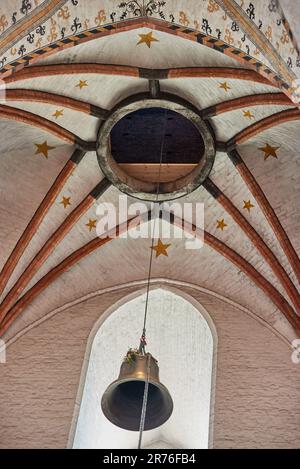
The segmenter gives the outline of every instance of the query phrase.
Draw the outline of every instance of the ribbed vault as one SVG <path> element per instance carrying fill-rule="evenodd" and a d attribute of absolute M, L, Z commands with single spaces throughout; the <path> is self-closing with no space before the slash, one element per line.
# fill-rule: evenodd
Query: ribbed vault
<path fill-rule="evenodd" d="M 7 57 L 1 73 L 6 89 L 0 104 L 1 148 L 0 171 L 1 194 L 0 213 L 1 232 L 0 317 L 0 335 L 9 339 L 51 311 L 92 291 L 146 278 L 149 253 L 149 240 L 113 239 L 96 237 L 94 222 L 97 201 L 117 203 L 120 192 L 103 177 L 98 165 L 95 150 L 99 128 L 116 105 L 134 96 L 175 98 L 188 101 L 210 125 L 216 138 L 217 153 L 213 171 L 203 185 L 180 202 L 192 201 L 205 203 L 205 246 L 196 253 L 185 251 L 183 240 L 170 240 L 169 256 L 156 259 L 152 276 L 193 283 L 209 289 L 251 310 L 289 340 L 300 332 L 300 308 L 299 285 L 300 277 L 297 194 L 300 185 L 298 147 L 300 112 L 296 103 L 292 101 L 292 72 L 278 65 L 268 63 L 260 51 L 261 66 L 257 60 L 231 43 L 230 48 L 223 37 L 213 41 L 208 31 L 196 32 L 188 24 L 179 26 L 161 17 L 126 18 L 122 21 L 99 26 L 88 34 L 75 29 L 72 40 L 54 39 L 39 49 L 25 54 L 11 65 Z M 120 233 L 127 230 L 127 222 L 119 226 Z M 59 13 L 53 11 L 52 25 Z M 145 36 L 151 41 L 138 43 Z M 248 38 L 254 45 L 258 37 Z M 81 2 L 80 12 L 87 2 Z M 175 218 L 172 223 L 181 225 Z"/>

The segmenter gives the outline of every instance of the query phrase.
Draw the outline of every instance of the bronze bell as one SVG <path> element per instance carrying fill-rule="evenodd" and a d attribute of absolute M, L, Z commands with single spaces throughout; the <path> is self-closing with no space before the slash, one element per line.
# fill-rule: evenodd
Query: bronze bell
<path fill-rule="evenodd" d="M 168 420 L 172 413 L 173 409 L 173 401 L 167 389 L 159 380 L 159 368 L 156 360 L 151 354 L 147 353 L 144 355 L 136 353 L 128 361 L 127 357 L 122 364 L 118 380 L 110 384 L 103 395 L 101 403 L 102 410 L 107 419 L 117 426 L 126 430 L 139 431 L 145 385 L 148 375 L 149 381 L 148 396 L 144 430 L 150 430 L 159 427 Z"/>

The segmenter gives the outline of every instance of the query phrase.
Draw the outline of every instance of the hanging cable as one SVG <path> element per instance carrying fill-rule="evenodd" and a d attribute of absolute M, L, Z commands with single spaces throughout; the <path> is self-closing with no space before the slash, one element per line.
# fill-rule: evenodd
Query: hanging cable
<path fill-rule="evenodd" d="M 148 354 L 147 359 L 147 376 L 144 389 L 143 402 L 141 417 L 139 431 L 139 436 L 138 449 L 141 449 L 142 439 L 145 423 L 146 414 L 148 397 L 149 382 L 150 370 L 150 354 Z"/>
<path fill-rule="evenodd" d="M 150 285 L 152 269 L 153 258 L 156 221 L 159 217 L 160 211 L 160 204 L 159 202 L 158 210 L 158 217 L 155 217 L 153 221 L 152 239 L 148 273 L 147 284 L 146 299 L 145 303 L 144 320 L 142 334 L 140 340 L 139 353 L 145 355 L 146 355 L 145 348 L 147 344 L 146 339 L 146 329 L 148 309 L 149 299 Z M 150 355 L 148 355 L 147 366 L 147 376 L 145 384 L 141 416 L 139 431 L 139 436 L 138 449 L 141 449 L 142 442 L 142 438 L 144 430 L 147 406 L 149 385 L 150 365 Z M 156 196 L 155 203 L 158 203 L 160 185 L 161 179 L 161 173 L 163 157 L 163 152 L 165 140 L 167 117 L 167 110 L 165 110 L 164 116 L 163 135 L 160 152 L 159 170 L 157 186 L 156 191 Z"/>

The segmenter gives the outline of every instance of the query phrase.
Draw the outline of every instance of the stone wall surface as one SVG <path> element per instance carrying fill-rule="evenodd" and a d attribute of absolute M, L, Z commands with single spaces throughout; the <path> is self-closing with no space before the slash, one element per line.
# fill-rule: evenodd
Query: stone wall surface
<path fill-rule="evenodd" d="M 291 362 L 291 351 L 286 343 L 269 329 L 236 306 L 195 289 L 181 286 L 182 292 L 194 297 L 209 313 L 216 327 L 218 338 L 216 383 L 214 413 L 213 444 L 215 448 L 296 448 L 300 445 L 300 367 Z M 138 288 L 132 287 L 102 294 L 70 307 L 32 328 L 8 347 L 6 365 L 0 365 L 0 448 L 67 448 L 75 404 L 88 338 L 95 323 L 106 310 Z"/>

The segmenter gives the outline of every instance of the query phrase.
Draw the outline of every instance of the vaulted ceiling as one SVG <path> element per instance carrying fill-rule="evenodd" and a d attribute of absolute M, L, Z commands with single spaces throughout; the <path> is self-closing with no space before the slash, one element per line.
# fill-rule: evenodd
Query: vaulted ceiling
<path fill-rule="evenodd" d="M 298 49 L 282 10 L 275 2 L 192 1 L 140 2 L 103 1 L 85 0 L 1 2 L 1 77 L 3 81 L 0 109 L 1 145 L 0 172 L 0 251 L 1 335 L 10 339 L 42 319 L 49 312 L 94 291 L 147 278 L 150 247 L 149 239 L 98 239 L 95 228 L 97 201 L 117 203 L 120 191 L 106 180 L 99 167 L 95 149 L 99 128 L 116 104 L 140 92 L 145 97 L 153 97 L 153 80 L 160 96 L 171 95 L 188 101 L 210 125 L 215 135 L 217 152 L 213 170 L 203 185 L 179 202 L 201 202 L 205 204 L 205 246 L 197 252 L 185 250 L 183 239 L 169 239 L 168 256 L 161 256 L 154 260 L 152 276 L 195 284 L 235 302 L 249 310 L 278 334 L 290 340 L 300 331 L 299 194 L 300 183 L 299 150 L 300 114 L 295 93 Z M 126 223 L 119 228 L 126 231 Z"/>

